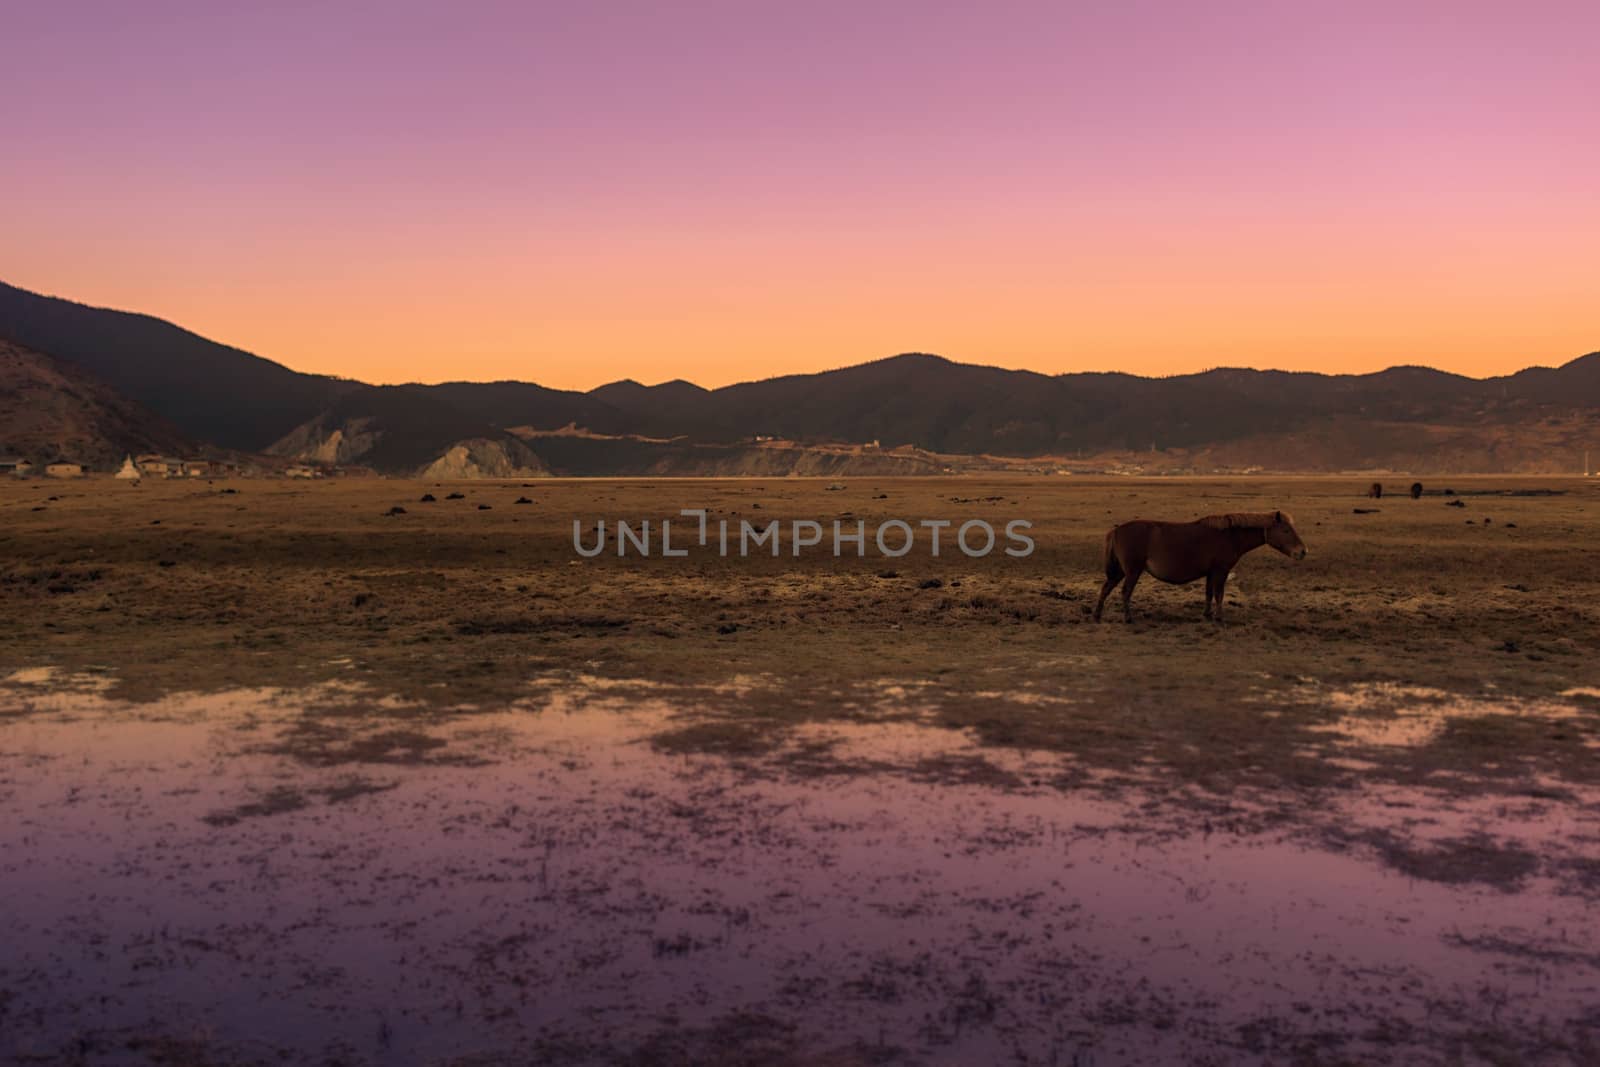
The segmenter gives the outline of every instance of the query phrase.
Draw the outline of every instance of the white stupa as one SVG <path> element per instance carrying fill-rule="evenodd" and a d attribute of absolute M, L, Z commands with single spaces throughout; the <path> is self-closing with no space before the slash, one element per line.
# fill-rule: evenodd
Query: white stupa
<path fill-rule="evenodd" d="M 141 476 L 139 469 L 134 463 L 131 456 L 126 456 L 123 464 L 114 477 L 123 480 L 139 480 Z"/>

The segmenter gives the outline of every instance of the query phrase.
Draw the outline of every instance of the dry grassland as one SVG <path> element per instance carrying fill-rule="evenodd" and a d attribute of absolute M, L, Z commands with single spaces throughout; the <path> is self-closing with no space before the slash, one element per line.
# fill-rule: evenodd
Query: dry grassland
<path fill-rule="evenodd" d="M 1339 713 L 1322 697 L 1357 686 L 1425 687 L 1441 699 L 1550 699 L 1599 684 L 1600 491 L 1578 480 L 1456 479 L 1457 497 L 1364 499 L 1368 479 L 1158 480 L 1005 478 L 851 480 L 840 490 L 812 480 L 636 481 L 430 484 L 405 482 L 17 483 L 0 486 L 0 610 L 10 621 L 0 666 L 108 672 L 121 698 L 245 686 L 300 687 L 338 678 L 440 706 L 490 706 L 575 675 L 645 681 L 689 695 L 704 714 L 665 744 L 729 753 L 770 751 L 800 721 L 891 716 L 902 693 L 941 724 L 971 730 L 986 743 L 1072 752 L 1097 765 L 1157 764 L 1197 783 L 1322 784 L 1349 773 L 1305 754 L 1327 738 L 1311 731 Z M 580 558 L 573 548 L 572 521 L 660 519 L 694 506 L 735 522 L 803 519 L 878 522 L 891 518 L 1033 522 L 1034 555 L 970 559 L 950 549 L 931 559 L 925 537 L 902 559 L 833 557 L 829 547 L 727 560 L 695 547 L 688 558 Z M 1136 623 L 1091 623 L 1104 530 L 1117 520 L 1280 508 L 1293 513 L 1311 554 L 1298 565 L 1264 548 L 1244 559 L 1231 586 L 1227 627 L 1202 621 L 1202 586 L 1166 587 L 1146 577 L 1135 596 Z M 1594 729 L 1591 715 L 1562 733 L 1530 720 L 1454 718 L 1431 745 L 1409 747 L 1390 773 L 1415 779 L 1445 769 L 1521 774 L 1525 763 L 1587 781 L 1595 776 L 1592 755 L 1569 731 Z M 1363 713 L 1386 714 L 1382 698 Z"/>

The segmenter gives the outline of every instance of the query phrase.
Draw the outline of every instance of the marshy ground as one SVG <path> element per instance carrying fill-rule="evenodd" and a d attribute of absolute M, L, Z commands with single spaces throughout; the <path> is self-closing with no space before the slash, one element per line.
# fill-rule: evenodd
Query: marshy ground
<path fill-rule="evenodd" d="M 834 1063 L 1587 1063 L 1600 1058 L 1600 664 L 1599 491 L 1579 480 L 1453 479 L 1454 497 L 1364 499 L 1369 479 L 1131 481 L 1013 477 L 927 480 L 469 483 L 19 483 L 0 485 L 0 763 L 0 872 L 12 925 L 0 966 L 0 1055 L 41 1061 L 273 1062 Z M 682 507 L 737 521 L 1031 520 L 1032 557 L 878 556 L 791 555 L 579 558 L 571 522 L 675 518 Z M 1117 520 L 1290 510 L 1311 554 L 1298 564 L 1261 549 L 1239 564 L 1225 629 L 1202 621 L 1202 588 L 1140 583 L 1133 624 L 1091 622 L 1104 530 Z"/>

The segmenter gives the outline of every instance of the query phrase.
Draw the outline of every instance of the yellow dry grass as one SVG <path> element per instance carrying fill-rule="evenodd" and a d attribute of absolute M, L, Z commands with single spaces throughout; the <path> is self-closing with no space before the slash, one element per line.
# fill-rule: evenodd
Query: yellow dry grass
<path fill-rule="evenodd" d="M 993 743 L 1063 748 L 1102 762 L 1157 758 L 1195 778 L 1319 778 L 1332 771 L 1284 756 L 1337 712 L 1317 694 L 1381 681 L 1487 700 L 1546 699 L 1599 683 L 1600 491 L 1577 479 L 1454 479 L 1458 492 L 1558 488 L 1565 495 L 1440 497 L 1365 499 L 1369 478 L 1135 480 L 999 476 L 991 478 L 851 479 L 838 491 L 826 480 L 422 482 L 12 483 L 0 485 L 0 613 L 8 620 L 0 673 L 39 666 L 104 671 L 122 698 L 247 685 L 300 686 L 342 677 L 436 704 L 493 705 L 560 677 L 641 679 L 691 692 L 738 743 L 754 743 L 798 720 L 890 714 L 909 707 Z M 670 518 L 690 506 L 736 521 L 890 519 L 1030 519 L 1038 549 L 1029 559 L 928 557 L 925 539 L 904 559 L 833 557 L 824 547 L 799 557 L 579 558 L 572 546 L 572 520 Z M 1263 549 L 1244 559 L 1231 586 L 1227 628 L 1202 622 L 1203 588 L 1140 583 L 1133 625 L 1091 622 L 1104 531 L 1117 520 L 1279 509 L 1293 511 L 1311 555 L 1299 564 Z M 1445 765 L 1512 742 L 1527 756 L 1576 773 L 1594 754 L 1566 738 L 1477 736 L 1467 718 L 1437 741 Z"/>

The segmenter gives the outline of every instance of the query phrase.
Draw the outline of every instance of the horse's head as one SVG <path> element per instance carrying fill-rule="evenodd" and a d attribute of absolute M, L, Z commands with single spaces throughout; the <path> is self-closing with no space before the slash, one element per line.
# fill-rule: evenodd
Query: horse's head
<path fill-rule="evenodd" d="M 1281 511 L 1275 511 L 1273 515 L 1273 521 L 1265 527 L 1265 542 L 1278 551 L 1296 560 L 1304 559 L 1307 549 L 1294 527 L 1292 517 Z"/>

